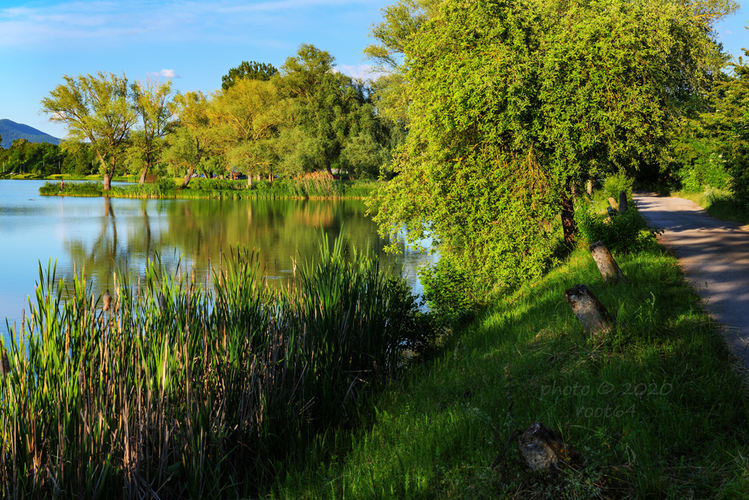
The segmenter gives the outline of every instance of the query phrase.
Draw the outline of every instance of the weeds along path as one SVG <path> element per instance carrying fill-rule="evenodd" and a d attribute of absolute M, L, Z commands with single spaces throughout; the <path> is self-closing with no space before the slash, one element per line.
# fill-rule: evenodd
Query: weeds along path
<path fill-rule="evenodd" d="M 636 193 L 634 197 L 638 208 L 650 227 L 664 230 L 658 241 L 674 252 L 687 278 L 706 302 L 708 310 L 717 321 L 725 326 L 724 334 L 727 342 L 738 356 L 742 358 L 745 369 L 749 369 L 749 229 L 735 223 L 721 221 L 710 216 L 697 204 L 689 200 L 646 193 Z"/>

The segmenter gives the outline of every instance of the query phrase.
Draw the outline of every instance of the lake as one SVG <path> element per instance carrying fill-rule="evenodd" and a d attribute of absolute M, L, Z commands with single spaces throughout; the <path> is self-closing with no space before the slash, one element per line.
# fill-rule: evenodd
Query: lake
<path fill-rule="evenodd" d="M 378 235 L 375 223 L 367 216 L 364 202 L 359 200 L 151 200 L 39 196 L 38 189 L 46 181 L 0 180 L 0 332 L 7 333 L 5 319 L 20 326 L 23 308 L 28 311 L 28 297 L 33 296 L 35 283 L 39 281 L 39 261 L 46 268 L 48 261 L 57 262 L 57 278 L 72 284 L 72 276 L 83 274 L 96 295 L 113 286 L 113 272 L 126 273 L 134 283 L 144 272 L 147 259 L 159 256 L 165 268 L 171 272 L 179 268 L 204 284 L 220 261 L 222 252 L 227 253 L 236 245 L 257 250 L 265 278 L 271 284 L 283 283 L 291 276 L 294 257 L 300 262 L 317 255 L 323 232 L 331 241 L 341 235 L 347 239 L 346 248 L 369 249 L 381 257 L 382 267 L 392 274 L 405 276 L 415 294 L 422 292 L 416 276 L 416 266 L 436 258 L 413 251 L 398 243 L 403 253 L 396 257 L 382 252 L 386 242 Z"/>

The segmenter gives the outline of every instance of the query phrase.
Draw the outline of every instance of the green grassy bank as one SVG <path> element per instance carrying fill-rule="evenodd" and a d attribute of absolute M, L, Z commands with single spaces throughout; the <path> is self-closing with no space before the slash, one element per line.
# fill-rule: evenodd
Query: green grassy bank
<path fill-rule="evenodd" d="M 337 180 L 321 177 L 297 179 L 279 179 L 272 182 L 264 181 L 254 181 L 250 187 L 246 181 L 237 181 L 214 179 L 193 179 L 187 188 L 181 189 L 173 179 L 161 179 L 156 183 L 140 185 L 114 186 L 108 191 L 104 191 L 102 182 L 64 182 L 61 189 L 60 182 L 54 181 L 47 183 L 40 188 L 40 195 L 89 196 L 103 196 L 117 198 L 199 199 L 239 199 L 340 198 L 359 199 L 367 197 L 378 185 L 378 181 L 348 180 Z"/>
<path fill-rule="evenodd" d="M 701 192 L 679 191 L 671 193 L 670 195 L 688 199 L 696 203 L 705 209 L 708 214 L 720 220 L 736 222 L 743 225 L 749 224 L 749 206 L 737 199 L 734 194 L 728 191 L 709 188 Z"/>
<path fill-rule="evenodd" d="M 430 365 L 418 368 L 378 397 L 370 426 L 357 434 L 331 434 L 308 455 L 328 458 L 319 462 L 302 461 L 278 479 L 273 498 L 392 499 L 683 498 L 747 498 L 749 494 L 749 410 L 743 378 L 737 373 L 717 326 L 705 314 L 697 295 L 685 282 L 674 258 L 655 245 L 637 254 L 615 256 L 629 282 L 606 285 L 587 250 L 579 250 L 537 284 L 526 286 L 494 305 L 476 321 L 453 334 L 443 354 Z M 514 441 L 496 468 L 490 466 L 515 430 L 523 430 L 535 422 L 542 422 L 584 457 L 583 467 L 563 467 L 556 473 L 530 472 Z M 580 283 L 588 285 L 615 318 L 619 327 L 599 339 L 586 334 L 565 300 L 563 291 Z"/>

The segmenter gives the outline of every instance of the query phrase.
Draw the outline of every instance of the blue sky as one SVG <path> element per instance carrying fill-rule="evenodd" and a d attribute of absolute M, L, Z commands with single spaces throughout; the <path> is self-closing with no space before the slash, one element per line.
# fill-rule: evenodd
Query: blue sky
<path fill-rule="evenodd" d="M 173 0 L 69 1 L 49 0 L 27 1 L 0 0 L 0 117 L 26 124 L 61 138 L 66 132 L 63 126 L 49 122 L 48 117 L 39 114 L 40 102 L 62 79 L 62 75 L 94 74 L 99 71 L 125 74 L 132 80 L 172 78 L 176 89 L 183 92 L 197 90 L 212 92 L 220 87 L 221 77 L 244 60 L 270 63 L 278 67 L 305 42 L 332 53 L 340 71 L 353 76 L 365 76 L 367 67 L 361 52 L 372 41 L 368 36 L 370 26 L 381 20 L 380 10 L 396 0 Z M 721 41 L 730 53 L 740 56 L 742 47 L 749 47 L 749 0 L 736 15 L 718 26 Z"/>

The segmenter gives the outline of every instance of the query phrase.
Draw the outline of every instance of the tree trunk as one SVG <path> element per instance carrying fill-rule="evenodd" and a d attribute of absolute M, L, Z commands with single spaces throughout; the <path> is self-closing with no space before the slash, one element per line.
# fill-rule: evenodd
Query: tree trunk
<path fill-rule="evenodd" d="M 600 271 L 602 276 L 606 282 L 620 280 L 626 282 L 626 279 L 618 265 L 605 245 L 602 241 L 599 241 L 589 246 L 589 250 Z"/>
<path fill-rule="evenodd" d="M 576 232 L 576 225 L 574 219 L 574 206 L 572 198 L 568 194 L 566 190 L 561 194 L 561 216 L 564 238 L 565 243 L 569 246 L 573 244 Z"/>
<path fill-rule="evenodd" d="M 593 191 L 593 183 L 592 179 L 588 179 L 586 183 L 586 191 L 588 195 L 592 195 Z"/>
<path fill-rule="evenodd" d="M 187 174 L 186 175 L 183 180 L 183 182 L 181 186 L 181 190 L 187 187 L 191 179 L 194 172 L 194 168 L 191 166 L 188 170 Z"/>
<path fill-rule="evenodd" d="M 103 174 L 103 181 L 104 191 L 109 191 L 111 188 L 111 181 L 113 176 L 114 170 L 114 163 L 115 159 L 112 157 L 112 166 L 111 168 L 108 166 L 104 157 L 100 155 L 98 155 L 100 161 L 102 166 Z"/>
<path fill-rule="evenodd" d="M 609 332 L 613 326 L 613 321 L 609 313 L 603 305 L 592 292 L 584 285 L 581 284 L 565 291 L 565 297 L 573 312 L 580 322 L 587 333 L 595 335 L 603 334 Z"/>
<path fill-rule="evenodd" d="M 145 182 L 147 175 L 148 170 L 148 166 L 147 165 L 142 169 L 141 174 L 139 180 L 139 185 L 142 186 Z"/>

